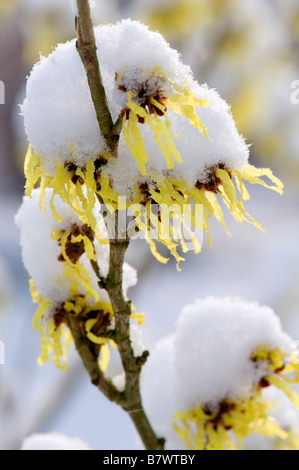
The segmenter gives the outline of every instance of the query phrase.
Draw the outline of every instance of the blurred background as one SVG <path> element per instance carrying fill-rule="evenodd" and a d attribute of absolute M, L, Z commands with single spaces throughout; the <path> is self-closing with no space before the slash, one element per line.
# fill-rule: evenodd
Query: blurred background
<path fill-rule="evenodd" d="M 139 284 L 130 293 L 138 311 L 146 312 L 146 322 L 143 328 L 144 342 L 150 347 L 163 336 L 172 332 L 183 305 L 208 295 L 235 296 L 269 305 L 280 315 L 284 328 L 295 339 L 299 339 L 299 210 L 299 104 L 291 103 L 292 83 L 299 79 L 299 0 L 162 0 L 97 0 L 93 15 L 95 25 L 129 17 L 140 20 L 162 33 L 171 45 L 181 52 L 184 63 L 190 65 L 198 81 L 218 90 L 231 106 L 239 130 L 251 145 L 251 162 L 257 166 L 268 166 L 285 182 L 286 190 L 283 197 L 261 188 L 249 188 L 252 198 L 246 209 L 266 228 L 266 235 L 245 224 L 239 225 L 227 214 L 226 219 L 234 237 L 228 239 L 221 227 L 212 222 L 213 249 L 205 243 L 201 255 L 189 253 L 180 273 L 176 271 L 175 262 L 162 266 L 150 255 L 147 245 L 141 241 L 133 243 L 127 260 L 139 271 Z M 0 0 L 0 79 L 5 85 L 5 104 L 0 104 L 0 339 L 5 344 L 5 365 L 0 365 L 0 449 L 19 449 L 23 438 L 33 433 L 56 431 L 84 439 L 93 449 L 134 449 L 140 446 L 132 425 L 123 412 L 104 398 L 90 384 L 87 376 L 75 354 L 71 352 L 68 372 L 59 372 L 51 363 L 39 368 L 36 362 L 39 352 L 39 334 L 30 327 L 34 309 L 28 290 L 28 278 L 22 264 L 17 230 L 14 224 L 14 216 L 21 202 L 24 183 L 22 168 L 27 145 L 18 105 L 24 100 L 26 77 L 41 54 L 46 55 L 59 43 L 75 37 L 74 20 L 69 0 Z M 115 373 L 119 365 L 111 363 Z"/>

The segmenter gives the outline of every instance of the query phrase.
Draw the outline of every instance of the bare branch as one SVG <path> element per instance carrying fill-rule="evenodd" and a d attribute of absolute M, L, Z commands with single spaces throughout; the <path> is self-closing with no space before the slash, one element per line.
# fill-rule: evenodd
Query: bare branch
<path fill-rule="evenodd" d="M 110 238 L 110 257 L 109 272 L 107 277 L 104 281 L 100 275 L 100 270 L 95 262 L 92 266 L 99 279 L 99 286 L 104 287 L 109 295 L 114 312 L 115 324 L 114 340 L 117 344 L 125 373 L 126 380 L 125 391 L 121 394 L 104 375 L 98 365 L 98 356 L 95 352 L 92 344 L 88 339 L 80 318 L 69 316 L 69 324 L 75 341 L 76 347 L 90 376 L 93 383 L 111 400 L 121 405 L 123 409 L 127 412 L 134 423 L 147 450 L 162 450 L 164 446 L 164 439 L 159 439 L 153 430 L 143 409 L 140 388 L 140 377 L 141 369 L 147 358 L 147 353 L 140 358 L 135 358 L 130 338 L 131 303 L 124 298 L 123 289 L 123 267 L 125 254 L 129 244 L 129 240 L 119 240 L 116 235 L 115 240 Z M 113 154 L 117 157 L 117 152 L 119 137 L 122 127 L 122 120 L 120 115 L 114 124 L 109 109 L 101 75 L 89 5 L 89 0 L 77 0 L 78 12 L 79 16 L 76 20 L 76 27 L 78 35 L 77 46 L 78 52 L 84 65 L 101 133 L 104 137 L 108 146 Z M 118 213 L 116 213 L 116 226 L 118 219 Z M 118 226 L 114 232 L 118 234 Z"/>
<path fill-rule="evenodd" d="M 84 327 L 84 323 L 80 318 L 73 315 L 68 315 L 68 324 L 71 330 L 78 354 L 79 354 L 86 369 L 89 374 L 92 383 L 100 389 L 100 390 L 110 401 L 122 404 L 124 400 L 122 395 L 114 386 L 110 380 L 105 377 L 99 366 L 98 355 L 92 349 L 92 344 L 87 338 Z"/>
<path fill-rule="evenodd" d="M 79 15 L 76 19 L 77 36 L 78 36 L 76 47 L 85 69 L 92 98 L 100 130 L 111 152 L 115 153 L 119 137 L 119 133 L 115 135 L 112 134 L 113 122 L 109 108 L 100 70 L 100 68 L 97 56 L 97 50 L 91 16 L 89 2 L 88 0 L 77 0 L 78 13 Z"/>
<path fill-rule="evenodd" d="M 115 239 L 110 241 L 110 259 L 109 272 L 106 281 L 106 289 L 109 295 L 114 312 L 116 336 L 115 340 L 117 344 L 125 373 L 126 383 L 124 394 L 125 401 L 122 405 L 123 409 L 128 412 L 130 417 L 134 423 L 147 450 L 162 450 L 164 446 L 164 440 L 157 437 L 150 424 L 143 408 L 140 387 L 140 377 L 142 365 L 144 364 L 148 354 L 145 354 L 142 360 L 135 358 L 130 338 L 130 319 L 132 312 L 131 307 L 131 303 L 125 300 L 123 292 L 123 268 L 125 255 L 129 244 L 129 240 L 119 240 Z M 116 216 L 116 222 L 119 217 Z M 117 225 L 115 231 L 117 234 Z"/>

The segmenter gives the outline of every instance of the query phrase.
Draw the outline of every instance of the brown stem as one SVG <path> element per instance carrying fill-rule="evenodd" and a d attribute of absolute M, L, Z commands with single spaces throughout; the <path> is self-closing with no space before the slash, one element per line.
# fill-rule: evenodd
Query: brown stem
<path fill-rule="evenodd" d="M 128 413 L 136 427 L 147 450 L 162 450 L 164 446 L 164 440 L 157 437 L 150 424 L 143 409 L 140 388 L 140 378 L 141 368 L 147 358 L 147 352 L 140 358 L 135 358 L 130 338 L 130 318 L 132 313 L 131 304 L 124 298 L 123 289 L 123 267 L 125 254 L 129 244 L 129 240 L 119 240 L 115 234 L 114 240 L 110 238 L 110 263 L 108 277 L 104 280 L 99 277 L 99 285 L 105 287 L 109 295 L 115 318 L 115 335 L 114 339 L 117 344 L 125 373 L 126 383 L 124 392 L 120 393 L 104 375 L 98 366 L 98 355 L 93 346 L 86 336 L 85 330 L 79 319 L 73 316 L 69 316 L 69 324 L 75 341 L 76 347 L 90 376 L 93 383 L 111 400 L 121 405 Z M 88 0 L 77 0 L 78 12 L 78 18 L 76 18 L 76 27 L 78 35 L 77 49 L 85 69 L 94 106 L 100 130 L 106 141 L 107 145 L 112 153 L 117 156 L 119 136 L 122 126 L 121 115 L 114 125 L 108 105 L 99 65 L 93 28 Z M 100 274 L 98 267 L 93 265 L 94 272 Z M 116 233 L 118 229 L 116 220 Z M 116 211 L 116 219 L 119 215 Z"/>
<path fill-rule="evenodd" d="M 73 315 L 68 315 L 68 325 L 72 333 L 76 348 L 89 375 L 92 383 L 99 388 L 100 391 L 111 401 L 119 404 L 123 404 L 123 396 L 114 386 L 110 380 L 105 377 L 99 366 L 98 357 L 99 353 L 94 351 L 92 343 L 87 338 L 85 330 L 84 323 L 80 318 Z"/>
<path fill-rule="evenodd" d="M 115 319 L 116 341 L 125 373 L 126 383 L 124 394 L 125 401 L 122 405 L 123 409 L 128 412 L 140 435 L 147 450 L 162 450 L 164 446 L 164 440 L 157 438 L 151 426 L 143 409 L 140 388 L 140 377 L 142 364 L 146 359 L 135 358 L 130 338 L 130 331 L 131 303 L 125 300 L 123 293 L 123 267 L 125 254 L 130 241 L 119 240 L 115 239 L 110 241 L 110 267 L 108 276 L 105 284 L 113 308 Z"/>
<path fill-rule="evenodd" d="M 100 70 L 97 54 L 97 50 L 90 11 L 89 0 L 77 0 L 78 14 L 79 15 L 76 19 L 77 39 L 76 47 L 85 69 L 88 82 L 100 130 L 110 150 L 114 155 L 118 143 L 120 130 L 117 134 L 112 132 L 114 125 L 108 105 L 106 94 Z"/>

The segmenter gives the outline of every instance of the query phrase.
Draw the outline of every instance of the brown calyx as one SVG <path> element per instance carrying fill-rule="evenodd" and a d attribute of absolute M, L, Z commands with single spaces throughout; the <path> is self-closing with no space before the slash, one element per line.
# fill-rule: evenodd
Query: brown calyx
<path fill-rule="evenodd" d="M 103 310 L 95 310 L 85 313 L 84 310 L 78 315 L 72 312 L 69 312 L 64 309 L 62 304 L 56 311 L 53 316 L 54 321 L 56 329 L 60 327 L 63 324 L 67 324 L 67 318 L 70 316 L 79 316 L 82 321 L 82 328 L 85 328 L 85 323 L 90 319 L 96 319 L 96 323 L 91 330 L 92 333 L 99 337 L 104 336 L 102 337 L 107 337 L 107 328 L 111 326 L 110 314 Z M 71 301 L 69 302 L 74 303 L 74 309 L 75 307 L 75 302 Z"/>
<path fill-rule="evenodd" d="M 224 400 L 220 403 L 220 407 L 218 412 L 215 418 L 209 421 L 213 426 L 215 431 L 217 430 L 218 425 L 223 425 L 227 431 L 231 429 L 232 428 L 228 426 L 224 426 L 222 418 L 224 414 L 229 414 L 236 409 L 236 405 L 231 403 L 229 403 L 225 400 Z M 208 409 L 204 409 L 204 413 L 211 416 L 213 413 L 207 408 Z"/>
<path fill-rule="evenodd" d="M 259 387 L 262 389 L 267 388 L 271 385 L 270 384 L 265 378 L 262 378 L 259 383 Z"/>
<path fill-rule="evenodd" d="M 78 168 L 78 166 L 72 163 L 66 163 L 65 166 L 70 174 L 71 172 L 71 180 L 75 186 L 76 185 L 78 181 L 81 186 L 85 185 L 84 184 L 84 181 L 82 177 L 76 174 L 76 172 Z"/>
<path fill-rule="evenodd" d="M 149 200 L 152 200 L 152 196 L 150 192 L 149 187 L 147 183 L 143 183 L 139 184 L 139 189 L 141 194 L 141 198 L 140 203 L 141 205 L 145 206 Z"/>
<path fill-rule="evenodd" d="M 79 167 L 73 163 L 66 163 L 65 166 L 67 169 L 71 174 L 71 180 L 75 186 L 76 185 L 78 181 L 82 187 L 85 184 L 84 179 L 80 176 L 76 174 L 77 170 Z M 99 155 L 97 159 L 94 161 L 95 171 L 95 180 L 97 174 L 101 167 L 106 165 L 108 162 L 107 157 L 106 159 L 103 155 Z M 86 169 L 85 168 L 81 168 L 82 172 L 84 173 Z"/>
<path fill-rule="evenodd" d="M 67 239 L 65 248 L 66 254 L 72 263 L 75 264 L 83 254 L 85 252 L 85 248 L 83 240 L 79 242 L 72 243 L 71 240 L 73 235 L 78 238 L 79 235 L 86 236 L 92 243 L 94 239 L 94 233 L 91 228 L 84 224 L 80 226 L 76 224 L 73 224 L 72 229 Z M 62 253 L 58 257 L 58 261 L 62 262 L 66 261 Z M 58 240 L 60 247 L 61 245 L 61 239 Z"/>
<path fill-rule="evenodd" d="M 166 113 L 167 109 L 167 98 L 163 94 L 163 90 L 157 90 L 154 96 L 151 91 L 150 83 L 150 79 L 148 79 L 143 83 L 141 84 L 138 90 L 132 90 L 134 93 L 136 102 L 150 115 L 154 114 L 160 117 Z M 124 115 L 128 121 L 131 109 L 126 108 L 121 111 L 122 118 Z M 126 87 L 123 83 L 118 86 L 119 90 L 126 93 L 130 90 Z M 154 104 L 152 102 L 153 99 L 163 106 L 165 110 L 162 110 Z M 144 124 L 145 120 L 144 117 L 137 115 L 139 123 Z M 116 75 L 116 81 L 117 79 L 117 73 Z"/>
<path fill-rule="evenodd" d="M 196 189 L 208 191 L 216 193 L 218 192 L 219 186 L 222 183 L 220 179 L 216 175 L 216 170 L 220 169 L 224 170 L 228 173 L 230 177 L 232 177 L 227 167 L 222 163 L 221 163 L 216 166 L 210 169 L 210 177 L 207 183 L 202 183 L 198 181 L 195 185 Z"/>

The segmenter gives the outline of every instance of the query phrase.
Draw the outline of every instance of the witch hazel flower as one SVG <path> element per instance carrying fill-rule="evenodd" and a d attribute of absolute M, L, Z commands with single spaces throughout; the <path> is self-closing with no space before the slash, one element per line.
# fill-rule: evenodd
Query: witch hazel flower
<path fill-rule="evenodd" d="M 299 396 L 289 387 L 289 383 L 298 382 L 298 361 L 294 353 L 294 344 L 290 337 L 283 332 L 279 320 L 270 308 L 232 298 L 208 298 L 185 307 L 179 319 L 175 334 L 162 341 L 153 352 L 144 370 L 143 395 L 145 408 L 151 415 L 157 432 L 163 432 L 167 440 L 167 448 L 182 449 L 213 450 L 234 449 L 241 445 L 243 439 L 255 431 L 264 436 L 276 437 L 283 440 L 288 439 L 288 434 L 271 415 L 271 402 L 264 397 L 264 390 L 277 388 L 299 409 Z"/>
<path fill-rule="evenodd" d="M 109 150 L 99 130 L 83 66 L 76 50 L 74 41 L 59 46 L 48 58 L 42 58 L 40 63 L 35 66 L 28 80 L 26 99 L 22 107 L 25 123 L 25 129 L 31 145 L 25 161 L 25 174 L 27 179 L 26 192 L 27 196 L 40 178 L 42 187 L 50 187 L 74 208 L 74 197 L 83 200 L 78 181 L 87 185 L 86 206 L 91 207 L 95 203 L 91 196 L 98 190 L 94 180 L 94 172 L 107 162 Z M 164 116 L 166 109 L 163 103 L 173 107 L 179 113 L 184 115 L 204 133 L 204 129 L 195 113 L 195 105 L 208 105 L 207 101 L 194 98 L 187 84 L 191 79 L 190 69 L 181 63 L 178 53 L 171 49 L 159 34 L 151 32 L 142 24 L 128 20 L 113 26 L 103 26 L 95 29 L 96 42 L 101 54 L 100 61 L 102 73 L 110 110 L 114 119 L 123 116 L 123 129 L 126 140 L 142 174 L 146 174 L 145 162 L 149 161 L 142 144 L 137 122 L 146 122 L 153 132 L 169 167 L 173 167 L 172 156 L 180 163 L 181 159 L 170 138 L 167 120 L 159 121 L 159 116 Z M 146 47 L 148 54 L 143 54 Z"/>
<path fill-rule="evenodd" d="M 299 413 L 298 409 L 295 409 L 292 403 L 283 392 L 273 387 L 269 387 L 264 389 L 262 393 L 263 399 L 269 403 L 269 407 L 271 411 L 271 416 L 276 422 L 284 433 L 283 437 L 264 435 L 253 433 L 244 440 L 243 447 L 244 450 L 297 450 L 299 445 Z"/>
<path fill-rule="evenodd" d="M 282 194 L 283 184 L 267 169 L 256 169 L 248 163 L 249 153 L 248 146 L 238 133 L 228 105 L 221 99 L 216 91 L 200 85 L 195 81 L 189 68 L 182 63 L 179 54 L 168 45 L 160 34 L 150 31 L 142 24 L 127 19 L 117 24 L 94 28 L 102 77 L 112 118 L 122 129 L 116 157 L 107 144 L 99 129 L 83 66 L 73 41 L 61 45 L 47 58 L 43 58 L 34 68 L 28 80 L 26 99 L 22 107 L 30 147 L 25 161 L 26 191 L 28 197 L 39 179 L 41 190 L 41 207 L 45 187 L 50 188 L 66 202 L 83 222 L 95 230 L 96 223 L 92 210 L 98 198 L 106 204 L 111 212 L 133 206 L 136 229 L 143 233 L 155 257 L 163 263 L 169 261 L 158 253 L 154 240 L 166 245 L 179 264 L 182 259 L 177 248 L 186 253 L 185 232 L 189 233 L 194 251 L 199 252 L 202 248 L 194 233 L 198 230 L 207 234 L 210 244 L 208 218 L 214 215 L 228 233 L 219 199 L 223 201 L 236 220 L 248 222 L 260 227 L 245 210 L 243 202 L 250 198 L 244 182 L 263 185 Z M 126 203 L 120 202 L 119 197 L 127 197 Z M 54 217 L 60 222 L 51 202 Z M 169 207 L 173 209 L 169 217 Z"/>
<path fill-rule="evenodd" d="M 195 111 L 196 106 L 204 106 L 208 107 L 211 104 L 206 100 L 195 97 L 192 89 L 188 83 L 180 86 L 170 82 L 166 77 L 163 69 L 157 66 L 152 72 L 142 73 L 136 73 L 135 70 L 129 70 L 128 77 L 124 74 L 119 81 L 118 74 L 115 79 L 120 82 L 118 89 L 127 94 L 127 102 L 126 106 L 121 113 L 123 120 L 123 133 L 124 139 L 130 151 L 137 163 L 139 170 L 142 175 L 147 175 L 146 165 L 149 161 L 145 146 L 145 143 L 141 135 L 139 124 L 146 124 L 150 129 L 154 137 L 155 142 L 165 160 L 168 170 L 173 169 L 175 162 L 182 164 L 183 162 L 182 158 L 176 147 L 172 137 L 176 137 L 171 131 L 171 124 L 167 112 L 168 108 L 187 119 L 189 125 L 195 128 L 207 138 L 208 136 L 204 127 Z M 136 82 L 130 84 L 132 72 L 135 76 Z"/>
<path fill-rule="evenodd" d="M 100 203 L 93 209 L 97 223 L 97 230 L 95 234 L 87 225 L 82 223 L 73 210 L 58 195 L 53 199 L 53 189 L 46 188 L 43 196 L 45 215 L 39 208 L 41 199 L 40 195 L 41 189 L 34 189 L 30 197 L 24 196 L 22 204 L 16 216 L 16 223 L 19 228 L 21 241 L 23 262 L 30 276 L 30 289 L 33 301 L 39 305 L 33 319 L 33 327 L 41 333 L 41 354 L 38 363 L 43 363 L 49 360 L 53 361 L 59 368 L 65 370 L 66 366 L 61 364 L 61 359 L 67 360 L 67 351 L 71 338 L 67 320 L 70 315 L 81 316 L 88 337 L 93 343 L 103 346 L 101 353 L 102 357 L 107 357 L 107 345 L 115 345 L 110 339 L 105 337 L 105 333 L 112 324 L 113 316 L 113 310 L 107 292 L 100 287 L 97 275 L 106 276 L 108 271 L 109 261 L 109 248 L 106 229 L 103 219 L 100 213 Z M 127 264 L 124 267 L 124 287 L 126 296 L 128 288 L 137 283 L 137 276 L 135 270 Z M 51 212 L 60 213 L 61 222 L 58 222 Z"/>
<path fill-rule="evenodd" d="M 196 101 L 205 98 L 209 106 L 196 108 L 196 114 L 209 138 L 181 114 L 175 112 L 170 107 L 165 113 L 166 127 L 174 132 L 176 149 L 182 159 L 171 166 L 163 158 L 161 148 L 155 144 L 159 138 L 139 120 L 140 141 L 151 157 L 147 165 L 147 175 L 142 175 L 138 167 L 131 158 L 132 149 L 127 143 L 126 134 L 120 142 L 118 159 L 109 159 L 106 167 L 101 169 L 101 174 L 103 199 L 117 208 L 117 195 L 125 195 L 135 211 L 136 225 L 141 232 L 145 232 L 155 258 L 164 263 L 168 261 L 157 252 L 154 240 L 162 243 L 167 246 L 178 262 L 183 259 L 177 252 L 179 244 L 183 252 L 189 251 L 186 245 L 186 233 L 191 241 L 195 252 L 201 251 L 201 246 L 195 235 L 196 230 L 205 232 L 210 245 L 209 218 L 213 215 L 224 228 L 226 233 L 230 236 L 224 217 L 221 200 L 238 222 L 246 221 L 260 229 L 260 224 L 255 221 L 245 209 L 244 204 L 250 197 L 245 183 L 258 184 L 282 194 L 284 185 L 275 177 L 270 169 L 258 169 L 249 164 L 249 148 L 244 139 L 239 135 L 227 104 L 216 91 L 192 82 L 190 86 Z"/>

